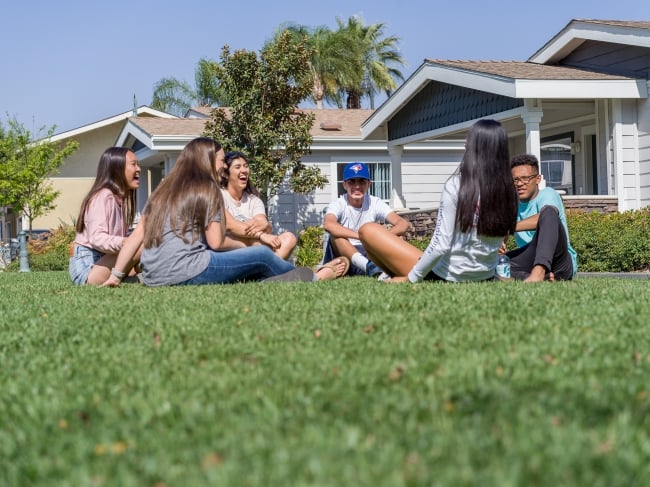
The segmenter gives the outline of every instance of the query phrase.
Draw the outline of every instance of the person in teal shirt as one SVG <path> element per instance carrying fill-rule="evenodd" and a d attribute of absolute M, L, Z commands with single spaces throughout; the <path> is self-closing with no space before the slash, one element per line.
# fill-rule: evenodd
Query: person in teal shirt
<path fill-rule="evenodd" d="M 511 263 L 511 276 L 516 279 L 522 279 L 528 282 L 536 282 L 555 279 L 568 280 L 573 278 L 577 271 L 577 254 L 570 244 L 569 236 L 564 207 L 560 195 L 552 188 L 539 188 L 541 178 L 537 157 L 529 154 L 520 154 L 511 159 L 511 170 L 519 201 L 515 238 L 518 248 L 507 253 Z"/>

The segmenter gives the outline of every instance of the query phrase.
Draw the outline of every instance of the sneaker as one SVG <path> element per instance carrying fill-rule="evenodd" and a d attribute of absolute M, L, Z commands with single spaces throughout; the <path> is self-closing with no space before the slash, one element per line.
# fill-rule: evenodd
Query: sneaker
<path fill-rule="evenodd" d="M 386 273 L 382 271 L 377 278 L 378 281 L 386 281 L 390 279 L 392 277 Z"/>
<path fill-rule="evenodd" d="M 304 267 L 298 267 L 290 271 L 264 279 L 263 282 L 312 282 L 314 279 L 314 272 L 310 268 Z"/>

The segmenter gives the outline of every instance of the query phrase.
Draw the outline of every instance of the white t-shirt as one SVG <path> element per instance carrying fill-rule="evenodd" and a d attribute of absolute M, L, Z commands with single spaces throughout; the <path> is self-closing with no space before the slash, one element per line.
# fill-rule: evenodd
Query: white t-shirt
<path fill-rule="evenodd" d="M 348 195 L 344 194 L 330 204 L 327 210 L 326 214 L 333 214 L 336 218 L 339 224 L 358 233 L 359 228 L 364 224 L 370 222 L 385 223 L 387 216 L 394 211 L 384 201 L 377 197 L 366 194 L 361 208 L 356 208 L 349 204 L 348 199 Z M 352 245 L 361 245 L 361 242 L 357 239 L 350 238 L 349 240 Z"/>
<path fill-rule="evenodd" d="M 265 208 L 262 199 L 245 191 L 244 191 L 240 202 L 233 198 L 227 190 L 228 189 L 221 189 L 224 201 L 225 208 L 230 212 L 233 217 L 240 221 L 245 222 L 251 219 L 256 215 L 261 214 L 266 216 Z"/>

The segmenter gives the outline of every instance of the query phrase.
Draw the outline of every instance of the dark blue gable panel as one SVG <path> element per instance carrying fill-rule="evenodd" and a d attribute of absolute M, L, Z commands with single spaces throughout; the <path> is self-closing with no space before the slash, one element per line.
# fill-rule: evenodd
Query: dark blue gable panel
<path fill-rule="evenodd" d="M 487 117 L 494 114 L 520 107 L 524 105 L 523 99 L 517 99 L 443 83 L 432 81 L 412 99 L 388 123 L 388 140 L 394 140 L 441 128 L 466 121 Z"/>

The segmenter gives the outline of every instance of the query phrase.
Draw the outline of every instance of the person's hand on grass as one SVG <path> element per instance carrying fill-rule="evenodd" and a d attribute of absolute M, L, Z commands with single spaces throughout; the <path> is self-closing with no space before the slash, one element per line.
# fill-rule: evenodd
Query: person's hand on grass
<path fill-rule="evenodd" d="M 102 284 L 101 283 L 100 287 L 119 287 L 121 283 L 121 280 L 117 277 L 111 274 L 107 280 Z"/>

